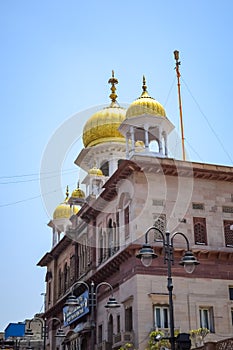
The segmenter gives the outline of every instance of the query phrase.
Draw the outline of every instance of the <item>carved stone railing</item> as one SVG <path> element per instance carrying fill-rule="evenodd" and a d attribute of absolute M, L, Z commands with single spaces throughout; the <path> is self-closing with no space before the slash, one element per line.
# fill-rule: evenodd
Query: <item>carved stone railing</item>
<path fill-rule="evenodd" d="M 229 339 L 228 339 L 218 342 L 216 345 L 216 350 L 232 350 L 233 348 L 233 338 Z"/>
<path fill-rule="evenodd" d="M 230 339 L 227 339 L 215 342 L 207 342 L 202 346 L 194 348 L 191 349 L 194 350 L 233 350 L 233 338 L 228 338 Z"/>
<path fill-rule="evenodd" d="M 95 346 L 95 350 L 112 350 L 112 344 L 110 342 L 104 341 Z"/>
<path fill-rule="evenodd" d="M 134 342 L 134 334 L 133 332 L 125 331 L 126 332 L 122 332 L 113 335 L 113 349 L 117 349 L 122 346 L 126 343 L 130 343 L 133 344 Z"/>

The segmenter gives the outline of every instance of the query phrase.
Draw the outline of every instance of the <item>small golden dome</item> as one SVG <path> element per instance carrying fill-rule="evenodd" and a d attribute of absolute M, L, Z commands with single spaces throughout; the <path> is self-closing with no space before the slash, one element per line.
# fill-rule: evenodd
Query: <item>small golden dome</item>
<path fill-rule="evenodd" d="M 84 191 L 80 189 L 79 184 L 78 182 L 77 188 L 74 190 L 73 191 L 71 197 L 74 198 L 83 198 L 84 200 L 85 196 L 85 192 Z"/>
<path fill-rule="evenodd" d="M 120 107 L 116 100 L 117 97 L 115 84 L 119 82 L 114 76 L 114 71 L 112 71 L 112 76 L 107 83 L 111 83 L 111 92 L 110 96 L 111 100 L 111 105 L 93 114 L 86 123 L 83 130 L 83 141 L 84 147 L 91 147 L 101 143 L 110 142 L 112 141 L 124 143 L 125 139 L 123 135 L 118 131 L 119 126 L 125 118 L 126 111 L 125 108 Z"/>
<path fill-rule="evenodd" d="M 68 186 L 67 185 L 66 197 L 63 203 L 59 204 L 56 208 L 53 214 L 53 219 L 69 219 L 72 215 L 77 214 L 78 210 L 79 212 L 79 207 L 74 205 L 70 205 L 68 202 L 69 196 Z"/>
<path fill-rule="evenodd" d="M 94 167 L 89 170 L 88 173 L 90 175 L 99 176 L 103 176 L 102 170 L 94 166 Z"/>
<path fill-rule="evenodd" d="M 131 103 L 131 104 L 127 110 L 126 115 L 126 119 L 137 116 L 145 114 L 151 114 L 157 116 L 166 117 L 166 113 L 164 107 L 157 101 L 148 94 L 147 89 L 145 77 L 143 75 L 143 85 L 142 87 L 143 91 L 141 95 L 138 99 Z"/>

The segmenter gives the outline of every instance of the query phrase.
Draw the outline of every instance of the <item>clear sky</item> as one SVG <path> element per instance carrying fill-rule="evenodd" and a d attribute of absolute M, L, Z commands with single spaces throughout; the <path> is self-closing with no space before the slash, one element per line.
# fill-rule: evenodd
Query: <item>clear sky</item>
<path fill-rule="evenodd" d="M 229 0 L 210 0 L 156 1 L 120 0 L 116 1 L 102 0 L 76 1 L 46 0 L 1 0 L 0 5 L 0 31 L 1 53 L 0 57 L 1 159 L 0 187 L 1 237 L 0 271 L 1 283 L 0 314 L 0 330 L 4 330 L 8 323 L 22 321 L 43 310 L 43 300 L 45 269 L 36 266 L 41 257 L 51 248 L 51 232 L 47 224 L 51 217 L 51 207 L 55 207 L 64 199 L 66 183 L 74 190 L 80 173 L 73 163 L 82 146 L 82 127 L 89 113 L 79 113 L 93 107 L 109 103 L 109 87 L 107 83 L 113 68 L 119 81 L 117 93 L 119 104 L 130 103 L 140 95 L 143 73 L 147 79 L 149 94 L 164 105 L 168 116 L 180 134 L 177 88 L 173 52 L 176 48 L 180 53 L 181 86 L 185 140 L 189 160 L 233 166 L 232 141 L 233 123 L 232 112 L 233 52 L 232 43 L 233 23 L 232 19 L 233 2 Z M 53 143 L 54 159 L 50 154 L 48 169 L 41 168 L 41 163 L 48 153 L 48 144 L 57 140 L 57 146 Z M 52 179 L 49 190 L 45 191 L 41 186 L 46 178 Z M 56 159 L 62 156 L 62 166 Z M 50 200 L 50 211 L 45 204 Z"/>

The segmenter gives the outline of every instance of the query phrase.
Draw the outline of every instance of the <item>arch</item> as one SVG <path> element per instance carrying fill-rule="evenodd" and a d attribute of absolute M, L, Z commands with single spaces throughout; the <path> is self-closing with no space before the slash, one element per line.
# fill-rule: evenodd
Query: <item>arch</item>
<path fill-rule="evenodd" d="M 109 176 L 109 162 L 106 160 L 105 160 L 101 162 L 101 164 L 100 168 L 103 174 L 103 175 L 108 176 Z"/>

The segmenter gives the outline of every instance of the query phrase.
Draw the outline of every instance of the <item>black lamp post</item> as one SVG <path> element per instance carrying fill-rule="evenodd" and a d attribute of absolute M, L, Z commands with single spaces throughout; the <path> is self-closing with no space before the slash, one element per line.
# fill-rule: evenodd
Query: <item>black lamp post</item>
<path fill-rule="evenodd" d="M 148 235 L 150 231 L 154 231 L 159 233 L 161 237 L 161 240 L 153 240 L 156 242 L 162 242 L 164 250 L 164 263 L 167 264 L 167 287 L 169 295 L 169 305 L 170 327 L 170 334 L 171 350 L 175 350 L 174 322 L 174 315 L 172 293 L 173 287 L 171 269 L 173 263 L 174 265 L 174 249 L 173 245 L 174 237 L 178 235 L 182 236 L 186 240 L 187 249 L 184 254 L 179 264 L 182 265 L 187 273 L 192 273 L 194 270 L 196 265 L 200 264 L 199 263 L 191 251 L 190 252 L 189 242 L 186 236 L 181 232 L 176 232 L 172 234 L 168 231 L 164 234 L 161 230 L 154 226 L 152 226 L 146 231 L 145 236 L 145 242 L 136 257 L 141 259 L 144 266 L 150 266 L 154 258 L 158 257 L 154 251 L 152 247 L 148 242 Z"/>
<path fill-rule="evenodd" d="M 113 296 L 113 289 L 112 285 L 107 282 L 102 282 L 96 285 L 92 281 L 90 288 L 89 286 L 86 282 L 82 281 L 77 281 L 71 288 L 71 294 L 68 298 L 65 304 L 67 306 L 78 306 L 79 304 L 77 297 L 74 294 L 74 288 L 79 285 L 84 285 L 88 293 L 89 298 L 88 303 L 89 308 L 90 306 L 90 311 L 91 337 L 91 349 L 94 349 L 95 345 L 95 326 L 96 328 L 95 319 L 95 308 L 97 305 L 97 293 L 99 288 L 104 285 L 110 288 L 111 290 L 111 296 L 105 306 L 107 308 L 111 308 L 111 309 L 120 307 L 120 305 Z"/>
<path fill-rule="evenodd" d="M 34 334 L 31 328 L 31 322 L 35 321 L 39 321 L 41 323 L 42 327 L 41 337 L 43 338 L 43 350 L 46 350 L 46 342 L 47 332 L 47 328 L 50 322 L 55 320 L 59 322 L 60 325 L 57 331 L 56 336 L 58 338 L 62 338 L 66 335 L 61 327 L 62 323 L 60 319 L 56 317 L 50 318 L 48 322 L 46 319 L 42 319 L 38 317 L 35 317 L 29 321 L 28 327 L 25 332 L 25 336 L 32 337 Z M 29 350 L 31 349 L 30 345 L 27 349 Z"/>

